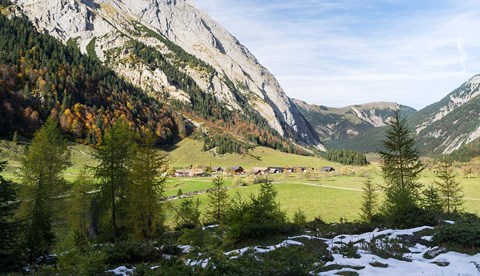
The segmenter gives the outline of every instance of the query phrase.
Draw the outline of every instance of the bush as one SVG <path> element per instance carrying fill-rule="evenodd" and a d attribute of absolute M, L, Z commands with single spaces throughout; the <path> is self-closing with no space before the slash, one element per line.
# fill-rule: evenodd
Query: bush
<path fill-rule="evenodd" d="M 458 223 L 450 225 L 447 225 L 437 229 L 436 230 L 433 237 L 433 242 L 437 244 L 444 244 L 456 246 L 464 247 L 468 249 L 476 250 L 480 249 L 480 223 L 476 222 L 465 222 L 463 223 Z"/>
<path fill-rule="evenodd" d="M 151 262 L 159 260 L 162 258 L 162 252 L 152 244 L 147 243 L 133 242 L 119 242 L 114 245 L 106 247 L 104 249 L 108 257 L 107 262 L 112 265 L 119 264 L 127 264 L 147 262 Z"/>
<path fill-rule="evenodd" d="M 83 250 L 79 249 L 75 249 L 71 250 L 66 253 L 59 256 L 59 267 L 61 272 L 67 274 L 73 273 L 80 275 L 99 275 L 104 274 L 107 268 L 106 264 L 107 258 L 107 254 L 99 249 L 94 249 L 89 246 L 85 246 Z"/>
<path fill-rule="evenodd" d="M 377 217 L 372 221 L 386 221 L 387 226 L 391 227 L 404 228 L 409 228 L 428 225 L 428 226 L 432 226 L 436 224 L 440 218 L 437 212 L 431 210 L 427 210 L 417 207 L 407 208 L 405 211 L 395 213 L 385 214 L 383 219 Z"/>

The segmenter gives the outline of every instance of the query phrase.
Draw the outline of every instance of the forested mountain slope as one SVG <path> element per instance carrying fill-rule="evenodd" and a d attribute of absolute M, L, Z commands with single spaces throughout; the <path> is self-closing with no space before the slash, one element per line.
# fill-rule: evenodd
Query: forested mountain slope
<path fill-rule="evenodd" d="M 446 96 L 441 100 L 419 111 L 411 119 L 411 125 L 414 126 L 418 137 L 417 142 L 418 146 L 423 152 L 427 152 L 439 154 L 448 154 L 471 142 L 480 137 L 480 75 L 476 75 Z"/>
<path fill-rule="evenodd" d="M 194 7 L 189 1 L 149 0 L 132 1 L 74 0 L 50 1 L 17 0 L 13 3 L 21 10 L 16 13 L 24 13 L 38 30 L 56 37 L 63 42 L 77 45 L 83 52 L 95 57 L 133 84 L 142 88 L 147 93 L 170 103 L 187 115 L 198 115 L 204 119 L 222 127 L 249 122 L 268 132 L 272 129 L 282 137 L 310 145 L 321 146 L 317 135 L 305 120 L 274 78 L 241 43 L 206 15 Z M 277 146 L 283 142 L 266 134 L 259 133 L 255 138 L 247 137 L 258 142 Z M 255 132 L 249 129 L 246 133 Z"/>

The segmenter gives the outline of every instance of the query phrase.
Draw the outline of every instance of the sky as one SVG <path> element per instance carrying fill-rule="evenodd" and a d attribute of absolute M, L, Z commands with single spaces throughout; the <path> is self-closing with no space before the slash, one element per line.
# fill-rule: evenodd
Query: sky
<path fill-rule="evenodd" d="M 438 101 L 480 71 L 480 0 L 301 0 L 193 0 L 194 4 L 223 26 L 253 53 L 263 65 L 273 73 L 289 97 L 300 99 L 313 104 L 338 107 L 375 101 L 387 101 L 396 102 L 419 109 Z"/>

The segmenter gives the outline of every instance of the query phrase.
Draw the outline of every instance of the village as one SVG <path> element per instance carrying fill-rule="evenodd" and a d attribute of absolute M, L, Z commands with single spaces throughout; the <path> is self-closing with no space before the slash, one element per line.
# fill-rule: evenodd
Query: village
<path fill-rule="evenodd" d="M 287 173 L 303 173 L 316 170 L 312 167 L 255 167 L 250 170 L 245 169 L 241 166 L 234 166 L 225 168 L 216 166 L 199 166 L 193 167 L 188 168 L 174 169 L 168 173 L 174 177 L 206 177 L 214 175 L 248 175 L 246 174 L 261 175 L 278 174 Z M 320 172 L 331 172 L 335 171 L 335 168 L 329 166 L 320 168 Z"/>

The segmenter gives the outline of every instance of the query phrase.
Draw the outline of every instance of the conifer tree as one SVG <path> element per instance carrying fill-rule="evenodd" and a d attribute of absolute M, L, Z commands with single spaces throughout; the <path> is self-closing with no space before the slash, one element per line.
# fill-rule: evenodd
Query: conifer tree
<path fill-rule="evenodd" d="M 436 177 L 440 179 L 434 182 L 439 186 L 439 191 L 442 198 L 443 198 L 445 210 L 447 213 L 456 212 L 460 210 L 463 203 L 463 199 L 464 195 L 462 189 L 461 184 L 455 179 L 457 175 L 454 172 L 452 167 L 446 163 L 441 163 L 437 168 Z"/>
<path fill-rule="evenodd" d="M 102 206 L 109 218 L 110 223 L 107 224 L 107 229 L 111 231 L 109 238 L 115 241 L 119 238 L 120 234 L 119 229 L 119 217 L 125 218 L 126 204 L 125 197 L 129 181 L 129 167 L 132 161 L 133 145 L 133 135 L 131 129 L 125 121 L 119 120 L 109 128 L 104 138 L 104 143 L 94 155 L 95 159 L 98 161 L 98 165 L 94 168 L 96 178 L 100 181 L 101 199 Z"/>
<path fill-rule="evenodd" d="M 379 152 L 383 161 L 382 168 L 383 176 L 385 183 L 385 191 L 386 199 L 383 206 L 383 210 L 388 219 L 393 223 L 402 223 L 402 217 L 409 214 L 412 210 L 417 209 L 421 185 L 418 181 L 421 172 L 423 171 L 424 167 L 419 158 L 418 152 L 415 148 L 415 142 L 414 137 L 408 127 L 406 119 L 401 117 L 398 110 L 388 124 L 386 132 L 386 137 L 383 143 L 385 151 Z"/>
<path fill-rule="evenodd" d="M 251 196 L 252 205 L 251 208 L 251 219 L 258 221 L 259 224 L 263 223 L 272 222 L 285 222 L 286 218 L 285 212 L 280 209 L 280 205 L 277 201 L 277 192 L 270 179 L 266 178 L 264 182 L 260 184 L 260 193 L 256 196 Z"/>
<path fill-rule="evenodd" d="M 26 246 L 29 252 L 30 262 L 34 258 L 48 253 L 52 248 L 54 244 L 55 236 L 53 228 L 53 224 L 61 211 L 58 207 L 62 198 L 61 196 L 65 189 L 63 174 L 64 170 L 69 166 L 70 152 L 66 142 L 57 126 L 57 123 L 51 116 L 41 129 L 36 132 L 31 145 L 27 150 L 25 155 L 21 161 L 22 166 L 20 173 L 22 182 L 26 187 L 25 191 L 26 195 L 23 201 L 22 208 L 26 214 L 27 227 L 26 236 Z"/>
<path fill-rule="evenodd" d="M 73 231 L 77 234 L 85 238 L 88 236 L 90 226 L 91 218 L 91 208 L 92 196 L 91 192 L 94 184 L 94 182 L 88 168 L 84 167 L 80 172 L 74 183 L 73 182 L 72 200 L 70 208 L 69 207 L 71 214 L 70 219 Z"/>
<path fill-rule="evenodd" d="M 209 205 L 208 215 L 209 219 L 213 222 L 222 223 L 224 220 L 224 214 L 227 207 L 228 201 L 228 195 L 226 187 L 224 187 L 224 182 L 222 176 L 216 176 L 213 180 L 212 185 L 213 187 L 208 191 Z"/>
<path fill-rule="evenodd" d="M 361 213 L 361 218 L 365 221 L 369 223 L 371 223 L 376 209 L 378 196 L 376 195 L 377 189 L 373 183 L 371 178 L 368 178 L 364 183 L 363 189 Z"/>
<path fill-rule="evenodd" d="M 199 210 L 200 202 L 198 198 L 195 202 L 191 199 L 186 199 L 182 201 L 179 208 L 175 210 L 176 214 L 174 219 L 176 223 L 178 228 L 192 228 L 196 227 L 200 225 L 200 216 L 201 214 Z"/>
<path fill-rule="evenodd" d="M 426 188 L 422 193 L 423 197 L 422 198 L 422 205 L 425 210 L 427 210 L 432 211 L 436 213 L 440 213 L 443 212 L 443 204 L 442 199 L 437 188 L 432 185 L 430 185 L 426 187 Z"/>
<path fill-rule="evenodd" d="M 14 187 L 12 182 L 5 180 L 0 174 L 0 272 L 5 272 L 9 270 L 12 262 L 11 259 L 15 257 L 12 249 L 17 245 L 17 237 L 20 225 L 14 218 L 15 212 L 18 207 L 17 195 L 17 191 Z M 6 166 L 6 162 L 0 161 L 0 172 L 2 172 Z"/>
<path fill-rule="evenodd" d="M 142 142 L 136 149 L 135 155 L 131 167 L 131 180 L 128 195 L 128 210 L 130 234 L 137 240 L 145 240 L 154 237 L 156 231 L 163 227 L 164 217 L 164 210 L 160 201 L 164 196 L 164 192 L 166 180 L 166 173 L 167 156 L 158 152 L 154 147 L 157 139 L 151 132 L 143 133 Z"/>

